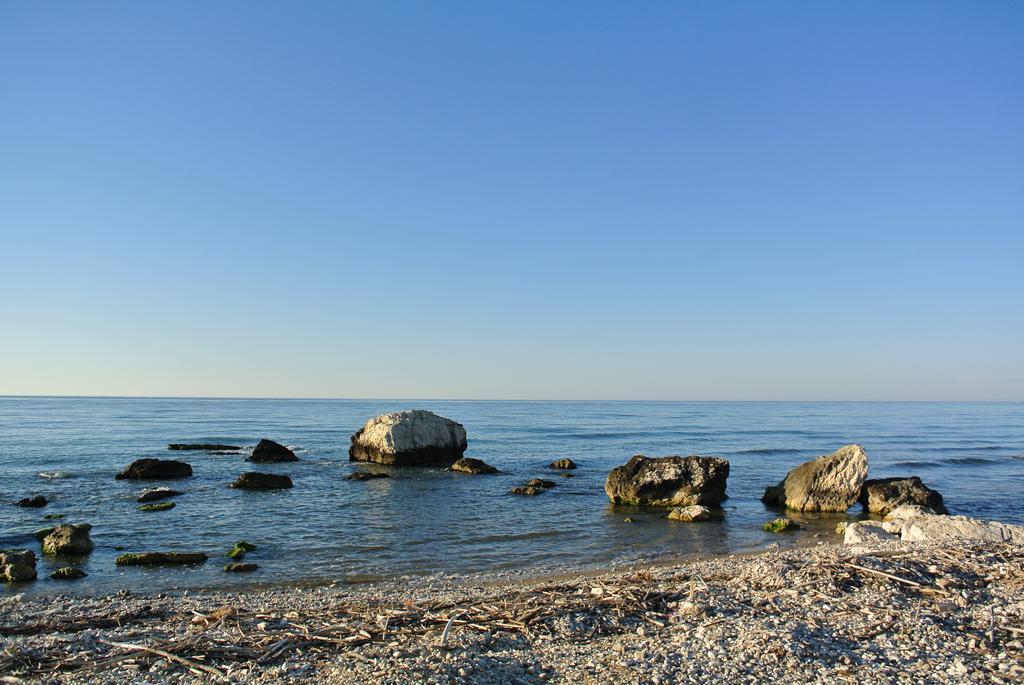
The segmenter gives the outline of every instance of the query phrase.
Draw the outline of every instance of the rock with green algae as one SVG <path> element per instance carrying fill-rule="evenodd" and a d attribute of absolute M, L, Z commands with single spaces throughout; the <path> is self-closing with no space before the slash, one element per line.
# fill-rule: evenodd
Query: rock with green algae
<path fill-rule="evenodd" d="M 44 555 L 84 555 L 92 551 L 93 545 L 89 532 L 93 526 L 87 523 L 74 525 L 60 525 L 53 528 L 42 540 L 42 551 Z"/>
<path fill-rule="evenodd" d="M 236 543 L 232 550 L 229 551 L 226 556 L 234 560 L 241 560 L 245 558 L 246 553 L 255 550 L 256 546 L 243 540 Z"/>
<path fill-rule="evenodd" d="M 44 515 L 44 519 L 49 520 L 56 520 L 63 519 L 66 515 L 62 513 L 52 513 Z"/>
<path fill-rule="evenodd" d="M 778 533 L 798 530 L 802 527 L 798 523 L 788 518 L 782 517 L 771 520 L 762 525 L 762 529 L 767 532 L 771 532 Z"/>
<path fill-rule="evenodd" d="M 141 553 L 129 553 L 118 556 L 115 561 L 116 566 L 150 566 L 173 565 L 188 565 L 205 563 L 208 558 L 205 553 L 165 552 L 145 552 Z"/>
<path fill-rule="evenodd" d="M 145 504 L 139 507 L 139 511 L 148 512 L 163 511 L 175 508 L 176 504 L 173 502 L 157 502 L 159 503 Z"/>
<path fill-rule="evenodd" d="M 50 579 L 61 580 L 68 580 L 79 579 L 87 576 L 86 572 L 74 567 L 68 566 L 54 570 L 50 575 Z"/>

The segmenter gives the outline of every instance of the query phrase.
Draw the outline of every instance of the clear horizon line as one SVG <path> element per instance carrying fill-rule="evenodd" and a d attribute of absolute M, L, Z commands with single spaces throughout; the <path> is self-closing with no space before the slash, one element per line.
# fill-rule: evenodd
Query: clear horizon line
<path fill-rule="evenodd" d="M 743 402 L 782 403 L 987 403 L 1021 404 L 1024 400 L 964 399 L 696 399 L 602 398 L 490 398 L 468 397 L 445 398 L 441 397 L 329 397 L 288 396 L 176 395 L 117 395 L 49 394 L 0 394 L 0 399 L 155 399 L 198 400 L 249 400 L 270 401 L 274 400 L 313 401 L 352 401 L 375 402 L 395 401 L 416 402 L 635 402 L 651 403 L 655 402 L 676 403 L 739 403 Z"/>

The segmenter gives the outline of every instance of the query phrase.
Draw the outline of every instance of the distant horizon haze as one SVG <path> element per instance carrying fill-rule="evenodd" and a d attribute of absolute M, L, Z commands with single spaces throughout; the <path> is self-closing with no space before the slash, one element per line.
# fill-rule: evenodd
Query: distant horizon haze
<path fill-rule="evenodd" d="M 1024 401 L 1024 2 L 777 3 L 431 3 L 111 2 L 3 4 L 0 17 L 0 395 L 191 397 L 742 401 Z"/>

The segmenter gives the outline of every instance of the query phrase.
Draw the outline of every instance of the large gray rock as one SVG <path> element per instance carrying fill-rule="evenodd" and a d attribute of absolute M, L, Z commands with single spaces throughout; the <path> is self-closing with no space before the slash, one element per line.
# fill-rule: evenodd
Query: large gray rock
<path fill-rule="evenodd" d="M 885 519 L 892 524 L 898 525 L 902 540 L 906 542 L 945 542 L 970 541 L 1024 544 L 1024 526 L 1013 525 L 962 516 L 948 516 L 929 513 L 922 507 L 910 505 L 899 507 L 891 512 Z"/>
<path fill-rule="evenodd" d="M 725 498 L 726 484 L 729 471 L 729 461 L 715 457 L 687 456 L 672 456 L 652 458 L 637 454 L 627 464 L 614 468 L 607 477 L 605 487 L 606 494 L 614 504 L 640 505 L 674 507 L 695 505 L 716 506 Z"/>
<path fill-rule="evenodd" d="M 461 458 L 467 448 L 466 432 L 461 424 L 425 410 L 409 410 L 381 415 L 371 419 L 351 437 L 350 460 L 375 462 L 385 464 L 404 466 L 435 465 L 449 466 Z"/>
<path fill-rule="evenodd" d="M 867 456 L 861 445 L 847 445 L 833 453 L 805 463 L 791 470 L 777 486 L 768 486 L 761 500 L 768 504 L 784 506 L 789 509 L 800 511 L 844 512 L 858 500 L 868 471 Z"/>
<path fill-rule="evenodd" d="M 42 551 L 44 555 L 83 555 L 92 551 L 93 545 L 90 535 L 91 525 L 87 524 L 79 524 L 75 525 L 58 525 L 42 540 Z"/>
<path fill-rule="evenodd" d="M 0 551 L 0 581 L 7 582 L 18 582 L 36 579 L 36 558 L 33 551 L 25 549 L 7 549 Z"/>
<path fill-rule="evenodd" d="M 938 514 L 947 514 L 941 494 L 925 486 L 919 477 L 903 477 L 867 480 L 864 482 L 859 501 L 869 513 L 885 515 L 902 505 L 917 505 L 926 507 Z"/>

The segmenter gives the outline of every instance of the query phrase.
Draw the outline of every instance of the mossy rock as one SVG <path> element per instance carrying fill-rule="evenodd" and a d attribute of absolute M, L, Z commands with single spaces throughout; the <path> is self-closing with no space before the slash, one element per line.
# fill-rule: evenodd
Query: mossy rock
<path fill-rule="evenodd" d="M 780 517 L 763 524 L 762 529 L 767 532 L 780 533 L 798 530 L 802 527 L 798 523 L 788 518 Z"/>
<path fill-rule="evenodd" d="M 44 515 L 44 519 L 49 520 L 56 520 L 63 519 L 66 515 L 62 513 L 52 513 Z"/>
<path fill-rule="evenodd" d="M 249 572 L 257 570 L 258 568 L 257 564 L 251 563 L 232 563 L 224 566 L 224 572 Z"/>
<path fill-rule="evenodd" d="M 69 580 L 78 579 L 88 576 L 85 572 L 80 569 L 69 566 L 56 569 L 50 575 L 50 579 L 61 580 Z"/>
<path fill-rule="evenodd" d="M 145 512 L 163 511 L 175 508 L 176 504 L 173 502 L 158 502 L 160 503 L 147 504 L 140 506 L 138 510 Z"/>
<path fill-rule="evenodd" d="M 48 527 L 35 531 L 33 534 L 36 540 L 41 542 L 57 528 L 55 527 Z"/>
<path fill-rule="evenodd" d="M 115 562 L 116 566 L 146 566 L 202 564 L 209 558 L 203 553 L 160 552 L 125 553 L 116 558 Z"/>
<path fill-rule="evenodd" d="M 229 551 L 226 556 L 234 560 L 241 560 L 245 558 L 246 553 L 255 550 L 256 546 L 243 540 L 236 543 L 232 550 Z"/>

